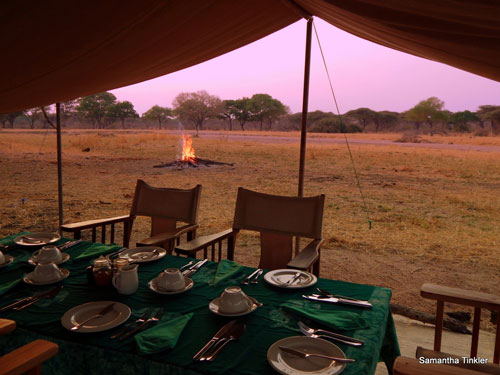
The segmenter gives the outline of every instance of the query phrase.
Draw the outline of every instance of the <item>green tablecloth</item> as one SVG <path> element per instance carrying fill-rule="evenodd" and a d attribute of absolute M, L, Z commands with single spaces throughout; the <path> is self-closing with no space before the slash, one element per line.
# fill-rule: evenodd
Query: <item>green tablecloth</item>
<path fill-rule="evenodd" d="M 90 246 L 97 246 L 86 241 L 68 250 L 72 258 L 62 266 L 71 272 L 70 277 L 63 282 L 64 288 L 53 300 L 44 300 L 20 312 L 4 312 L 0 317 L 16 320 L 18 328 L 14 333 L 0 338 L 0 353 L 5 353 L 36 338 L 44 338 L 60 344 L 59 354 L 44 364 L 44 374 L 100 374 L 104 373 L 137 374 L 275 374 L 268 362 L 266 355 L 269 346 L 279 339 L 300 334 L 297 327 L 298 317 L 279 307 L 284 303 L 315 307 L 327 311 L 349 311 L 357 313 L 368 323 L 368 328 L 347 332 L 348 335 L 365 340 L 365 345 L 361 349 L 338 344 L 349 358 L 356 358 L 356 363 L 347 366 L 342 374 L 373 374 L 378 360 L 384 360 L 390 369 L 399 352 L 394 323 L 389 307 L 391 293 L 389 289 L 320 278 L 316 286 L 348 296 L 370 300 L 374 307 L 370 310 L 340 306 L 306 300 L 300 296 L 304 293 L 312 293 L 314 289 L 285 290 L 268 285 L 264 281 L 241 287 L 248 294 L 265 305 L 246 317 L 247 330 L 239 340 L 228 345 L 212 363 L 193 362 L 192 357 L 213 335 L 224 324 L 231 319 L 215 315 L 208 308 L 209 302 L 221 294 L 225 287 L 238 284 L 254 269 L 245 267 L 214 286 L 213 281 L 217 268 L 217 263 L 209 262 L 192 276 L 194 287 L 186 293 L 170 296 L 156 294 L 148 288 L 148 282 L 164 269 L 170 267 L 179 267 L 188 262 L 186 258 L 168 256 L 156 262 L 144 263 L 139 266 L 139 290 L 129 297 L 120 295 L 112 288 L 91 286 L 87 284 L 85 269 L 92 258 L 76 260 L 79 255 L 87 251 Z M 131 321 L 141 316 L 148 307 L 163 307 L 167 313 L 162 320 L 171 319 L 190 313 L 194 314 L 173 349 L 150 355 L 139 354 L 133 337 L 121 342 L 108 338 L 121 328 L 90 334 L 69 332 L 62 327 L 60 320 L 65 311 L 80 304 L 97 300 L 114 300 L 127 304 L 132 310 Z M 33 269 L 26 263 L 31 251 L 17 248 L 7 253 L 15 257 L 15 262 L 0 270 L 0 308 L 15 300 L 45 290 L 49 287 L 33 287 L 22 282 L 11 284 Z M 99 247 L 104 253 L 116 250 L 117 246 Z M 2 285 L 11 286 L 2 295 Z"/>

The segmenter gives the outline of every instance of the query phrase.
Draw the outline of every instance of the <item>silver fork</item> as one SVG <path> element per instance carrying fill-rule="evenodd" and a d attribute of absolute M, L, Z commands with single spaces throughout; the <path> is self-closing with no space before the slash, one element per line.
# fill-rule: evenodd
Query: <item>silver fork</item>
<path fill-rule="evenodd" d="M 152 308 L 148 308 L 144 314 L 135 321 L 137 327 L 137 325 L 139 325 L 147 320 L 151 314 L 153 309 Z M 131 330 L 133 329 L 132 325 L 133 323 L 129 325 L 127 325 L 124 327 L 118 332 L 110 337 L 112 339 L 118 338 L 120 336 L 130 329 Z"/>
<path fill-rule="evenodd" d="M 148 325 L 160 321 L 162 317 L 164 314 L 164 309 L 160 308 L 156 314 L 152 317 L 143 322 L 139 325 L 119 338 L 120 341 L 122 341 L 134 334 L 135 334 L 140 331 Z"/>
<path fill-rule="evenodd" d="M 319 329 L 314 329 L 307 326 L 303 322 L 299 321 L 298 323 L 300 331 L 305 335 L 314 338 L 318 338 L 322 337 L 337 341 L 343 343 L 347 345 L 358 347 L 363 345 L 365 341 L 342 335 L 332 332 Z"/>

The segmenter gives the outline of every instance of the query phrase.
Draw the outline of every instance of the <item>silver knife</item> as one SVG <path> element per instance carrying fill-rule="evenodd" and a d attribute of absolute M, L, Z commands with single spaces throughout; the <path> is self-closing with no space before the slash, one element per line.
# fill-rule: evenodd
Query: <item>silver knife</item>
<path fill-rule="evenodd" d="M 245 278 L 241 283 L 245 285 L 249 284 L 250 280 L 251 279 L 261 271 L 263 270 L 259 269 L 261 268 L 257 269 Z"/>
<path fill-rule="evenodd" d="M 322 295 L 328 298 L 332 297 L 346 299 L 350 300 L 361 301 L 361 300 L 354 298 L 341 295 L 336 294 L 332 294 L 323 289 L 319 288 L 316 288 Z"/>
<path fill-rule="evenodd" d="M 199 360 L 216 342 L 227 334 L 231 329 L 237 321 L 238 320 L 232 320 L 219 329 L 219 330 L 193 357 L 193 360 Z"/>
<path fill-rule="evenodd" d="M 32 296 L 27 297 L 12 303 L 8 305 L 3 307 L 0 309 L 0 313 L 8 310 L 15 307 L 20 306 L 21 306 L 34 300 L 35 299 L 44 298 L 44 297 L 49 295 L 59 288 L 62 289 L 62 285 L 48 291 Z"/>
<path fill-rule="evenodd" d="M 334 357 L 322 354 L 316 353 L 308 353 L 304 352 L 291 348 L 287 347 L 279 346 L 279 349 L 285 352 L 302 358 L 306 358 L 311 356 L 316 357 L 324 358 L 341 363 L 351 363 L 356 361 L 353 359 L 348 358 Z"/>
<path fill-rule="evenodd" d="M 156 314 L 142 323 L 132 330 L 121 336 L 118 340 L 122 341 L 131 336 L 137 333 L 148 325 L 156 322 L 160 321 L 165 312 L 164 308 L 160 308 Z"/>
<path fill-rule="evenodd" d="M 84 240 L 80 239 L 78 240 L 70 241 L 65 243 L 65 244 L 58 246 L 58 247 L 60 251 L 64 251 L 74 246 L 83 241 Z"/>
<path fill-rule="evenodd" d="M 356 306 L 366 308 L 372 308 L 372 304 L 370 302 L 366 301 L 355 300 L 338 298 L 334 297 L 327 298 L 324 296 L 322 296 L 315 294 L 311 295 L 302 295 L 302 297 L 307 299 L 324 302 L 335 303 Z"/>
<path fill-rule="evenodd" d="M 61 285 L 53 289 L 47 294 L 43 296 L 39 296 L 33 299 L 25 304 L 15 306 L 12 310 L 19 311 L 20 311 L 36 303 L 42 299 L 45 298 L 54 298 L 63 288 L 64 287 Z"/>
<path fill-rule="evenodd" d="M 285 284 L 289 285 L 293 285 L 295 281 L 297 281 L 300 277 L 302 274 L 301 272 L 297 272 L 292 278 L 288 280 Z"/>
<path fill-rule="evenodd" d="M 208 261 L 208 259 L 204 259 L 204 260 L 198 262 L 194 265 L 189 268 L 183 272 L 183 274 L 185 277 L 189 277 L 191 276 L 201 267 Z"/>
<path fill-rule="evenodd" d="M 245 323 L 241 319 L 222 337 L 213 347 L 210 354 L 207 353 L 200 358 L 200 361 L 212 361 L 223 348 L 230 342 L 238 339 L 242 336 L 245 331 L 246 327 Z"/>
<path fill-rule="evenodd" d="M 258 271 L 254 278 L 251 281 L 251 283 L 256 284 L 258 283 L 258 280 L 261 275 L 262 275 L 263 271 L 263 269 L 258 269 Z"/>

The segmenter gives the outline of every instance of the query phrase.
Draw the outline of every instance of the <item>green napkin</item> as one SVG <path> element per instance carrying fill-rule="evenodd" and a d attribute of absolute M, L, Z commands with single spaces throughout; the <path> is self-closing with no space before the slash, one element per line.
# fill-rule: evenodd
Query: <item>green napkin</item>
<path fill-rule="evenodd" d="M 190 313 L 167 321 L 136 335 L 135 334 L 135 339 L 138 345 L 140 352 L 144 354 L 152 354 L 161 352 L 167 349 L 175 347 L 180 335 L 188 322 L 195 313 Z"/>
<path fill-rule="evenodd" d="M 0 295 L 2 295 L 17 285 L 22 279 L 20 278 L 13 281 L 6 282 L 2 284 L 0 284 Z"/>
<path fill-rule="evenodd" d="M 332 310 L 325 308 L 327 306 L 313 307 L 306 305 L 301 305 L 289 303 L 284 303 L 279 306 L 286 310 L 311 320 L 320 324 L 336 330 L 352 330 L 363 329 L 368 327 L 366 320 L 357 313 L 348 311 L 344 311 Z"/>
<path fill-rule="evenodd" d="M 227 260 L 223 260 L 219 262 L 217 270 L 211 285 L 214 286 L 227 279 L 233 275 L 241 270 L 242 266 L 237 263 L 233 261 Z"/>
<path fill-rule="evenodd" d="M 118 245 L 106 245 L 93 243 L 77 256 L 73 259 L 76 260 L 80 260 L 94 257 L 108 253 L 112 252 L 120 248 Z"/>

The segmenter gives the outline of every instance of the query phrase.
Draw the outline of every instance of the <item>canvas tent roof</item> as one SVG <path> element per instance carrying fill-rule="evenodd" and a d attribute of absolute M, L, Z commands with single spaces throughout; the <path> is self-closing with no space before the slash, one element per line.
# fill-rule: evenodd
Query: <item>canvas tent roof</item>
<path fill-rule="evenodd" d="M 0 3 L 0 44 L 2 48 L 0 91 L 0 113 L 51 104 L 144 81 L 194 65 L 228 52 L 266 36 L 299 20 L 300 16 L 290 4 L 293 0 L 199 0 L 83 1 L 49 0 L 41 2 L 7 0 Z M 294 0 L 306 11 L 350 33 L 388 47 L 447 64 L 500 82 L 500 3 L 494 0 Z"/>

